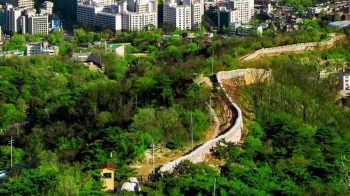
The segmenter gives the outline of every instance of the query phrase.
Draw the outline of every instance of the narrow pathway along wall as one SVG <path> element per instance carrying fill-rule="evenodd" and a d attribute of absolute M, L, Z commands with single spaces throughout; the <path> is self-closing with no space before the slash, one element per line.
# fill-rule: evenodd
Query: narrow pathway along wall
<path fill-rule="evenodd" d="M 302 51 L 306 50 L 310 48 L 325 47 L 334 45 L 337 41 L 347 38 L 346 37 L 345 35 L 339 35 L 341 36 L 337 36 L 333 37 L 329 40 L 321 42 L 316 42 L 302 43 L 289 45 L 274 47 L 269 48 L 265 48 L 258 50 L 253 53 L 248 55 L 241 58 L 242 61 L 246 61 L 251 60 L 261 55 L 268 54 L 277 54 L 285 52 L 293 52 Z"/>
<path fill-rule="evenodd" d="M 216 76 L 219 84 L 221 88 L 224 92 L 231 105 L 232 109 L 237 110 L 237 117 L 234 123 L 226 133 L 208 141 L 199 146 L 199 147 L 189 154 L 181 157 L 162 166 L 159 170 L 159 172 L 170 172 L 180 163 L 185 160 L 189 160 L 194 163 L 198 163 L 204 160 L 206 154 L 210 153 L 210 150 L 217 145 L 219 141 L 223 139 L 227 141 L 232 142 L 238 143 L 241 139 L 243 128 L 243 122 L 242 113 L 240 109 L 233 101 L 229 96 L 226 91 L 226 90 L 222 84 L 222 79 L 228 79 L 233 78 L 244 75 L 248 73 L 253 74 L 262 74 L 271 73 L 261 69 L 240 69 L 242 70 L 222 71 L 217 73 Z M 266 76 L 269 77 L 269 75 Z"/>

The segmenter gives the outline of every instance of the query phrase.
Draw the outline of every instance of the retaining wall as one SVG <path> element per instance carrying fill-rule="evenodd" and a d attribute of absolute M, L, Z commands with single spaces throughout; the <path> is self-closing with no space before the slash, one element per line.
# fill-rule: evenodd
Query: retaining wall
<path fill-rule="evenodd" d="M 336 36 L 332 38 L 329 40 L 321 42 L 315 42 L 303 43 L 288 45 L 275 47 L 269 48 L 265 48 L 258 50 L 253 53 L 246 56 L 241 59 L 242 61 L 246 61 L 251 60 L 259 56 L 259 55 L 279 53 L 288 52 L 292 52 L 301 51 L 305 50 L 309 48 L 324 47 L 332 46 L 335 42 L 345 38 L 347 36 L 343 35 L 339 35 L 341 36 Z"/>
<path fill-rule="evenodd" d="M 217 145 L 219 141 L 223 139 L 230 142 L 238 143 L 241 139 L 243 128 L 243 124 L 242 113 L 239 107 L 235 104 L 231 98 L 227 93 L 226 90 L 222 84 L 222 79 L 228 79 L 233 78 L 244 75 L 248 73 L 255 74 L 262 74 L 271 73 L 261 69 L 240 69 L 242 70 L 224 71 L 218 72 L 216 75 L 218 82 L 220 86 L 224 92 L 231 105 L 237 112 L 237 116 L 236 120 L 234 124 L 226 133 L 208 141 L 199 146 L 199 147 L 189 154 L 181 157 L 162 166 L 159 170 L 159 172 L 164 172 L 168 171 L 170 172 L 180 163 L 185 160 L 189 160 L 194 163 L 202 162 L 205 158 L 206 154 L 210 153 L 210 150 Z"/>

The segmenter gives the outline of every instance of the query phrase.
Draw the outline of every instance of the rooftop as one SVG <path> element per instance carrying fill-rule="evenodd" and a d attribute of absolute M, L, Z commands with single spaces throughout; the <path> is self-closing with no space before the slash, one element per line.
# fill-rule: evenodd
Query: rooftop
<path fill-rule="evenodd" d="M 114 49 L 118 48 L 122 46 L 122 44 L 107 44 L 107 47 L 110 48 Z"/>
<path fill-rule="evenodd" d="M 341 27 L 345 27 L 350 25 L 350 21 L 335 21 L 337 22 L 332 22 L 327 25 L 331 28 Z"/>
<path fill-rule="evenodd" d="M 106 169 L 115 170 L 116 168 L 114 164 L 110 163 L 106 163 L 108 162 L 101 164 L 99 167 L 99 169 Z"/>

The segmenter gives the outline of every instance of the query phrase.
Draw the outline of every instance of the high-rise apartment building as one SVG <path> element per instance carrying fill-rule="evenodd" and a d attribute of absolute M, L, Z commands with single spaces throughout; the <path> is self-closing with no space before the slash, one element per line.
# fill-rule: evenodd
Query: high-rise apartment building
<path fill-rule="evenodd" d="M 191 10 L 191 18 L 192 28 L 195 29 L 200 29 L 202 22 L 202 18 L 204 14 L 204 4 L 203 0 L 199 0 L 201 1 L 192 1 Z"/>
<path fill-rule="evenodd" d="M 4 29 L 5 31 L 14 32 L 21 32 L 22 30 L 22 11 L 24 11 L 23 9 L 14 7 L 10 4 L 6 4 L 4 12 Z"/>
<path fill-rule="evenodd" d="M 9 4 L 13 5 L 13 7 L 19 7 L 23 8 L 21 7 L 33 8 L 34 6 L 34 0 L 0 0 L 0 4 L 4 5 Z"/>
<path fill-rule="evenodd" d="M 99 26 L 103 28 L 108 28 L 115 31 L 119 31 L 122 29 L 122 25 L 121 24 L 122 18 L 121 14 L 117 13 L 107 12 L 98 12 L 96 16 L 96 22 L 97 26 Z"/>
<path fill-rule="evenodd" d="M 38 14 L 36 9 L 32 8 L 22 7 L 15 7 L 10 4 L 6 4 L 0 12 L 0 14 L 3 10 L 3 14 L 1 17 L 3 17 L 2 21 L 2 27 L 6 32 L 13 33 L 17 32 L 20 33 L 31 33 L 29 34 L 43 33 L 47 34 L 49 29 L 48 27 L 49 25 L 48 19 L 49 13 L 43 14 Z M 52 9 L 53 5 L 51 2 L 45 2 L 48 4 L 48 8 Z"/>
<path fill-rule="evenodd" d="M 122 15 L 122 28 L 123 30 L 132 31 L 141 31 L 148 30 L 152 28 L 157 28 L 158 22 L 157 5 L 157 1 L 151 0 L 128 0 L 127 2 L 128 6 L 126 10 L 120 10 Z M 121 4 L 123 8 L 125 3 L 122 2 Z"/>
<path fill-rule="evenodd" d="M 239 15 L 238 10 L 230 10 L 225 7 L 219 7 L 218 12 L 218 26 L 219 30 L 221 30 L 225 27 L 229 27 L 233 25 L 235 23 L 239 23 Z"/>
<path fill-rule="evenodd" d="M 77 9 L 77 22 L 80 23 L 86 22 L 90 25 L 95 26 L 95 18 L 98 12 L 104 11 L 103 10 L 104 7 L 100 4 L 90 1 L 84 1 L 82 2 L 78 2 Z"/>
<path fill-rule="evenodd" d="M 4 24 L 5 20 L 4 22 L 5 18 L 5 9 L 1 4 L 0 6 L 0 25 L 3 29 L 4 28 Z"/>
<path fill-rule="evenodd" d="M 132 31 L 141 31 L 148 30 L 152 28 L 156 28 L 158 23 L 157 20 L 157 12 L 149 13 L 130 12 L 126 12 L 122 14 L 122 28 L 123 30 Z"/>
<path fill-rule="evenodd" d="M 243 24 L 247 24 L 250 23 L 251 19 L 254 14 L 254 0 L 229 0 L 225 2 L 224 2 L 223 6 L 227 8 L 227 10 L 237 10 L 238 12 L 238 21 L 236 22 L 239 22 Z"/>
<path fill-rule="evenodd" d="M 170 23 L 174 25 L 175 25 L 175 27 L 183 30 L 188 29 L 196 29 L 200 28 L 202 22 L 202 18 L 204 13 L 204 4 L 203 0 L 185 0 L 182 2 L 179 1 L 177 2 L 173 0 L 169 0 L 164 2 L 163 7 L 163 22 L 166 23 Z"/>
<path fill-rule="evenodd" d="M 104 28 L 108 27 L 112 30 L 117 31 L 123 30 L 134 31 L 141 31 L 156 27 L 158 22 L 157 17 L 157 0 L 126 0 L 120 1 L 116 4 L 110 4 L 111 0 L 105 1 L 103 5 L 101 0 L 98 1 L 83 1 L 78 3 L 77 16 L 77 20 L 80 24 L 85 21 L 89 24 L 94 26 L 98 26 Z"/>
<path fill-rule="evenodd" d="M 190 29 L 192 28 L 191 17 L 191 6 L 189 5 L 179 5 L 173 1 L 174 2 L 164 2 L 163 7 L 163 22 L 165 23 L 169 23 L 175 25 L 175 27 L 180 29 L 183 30 Z"/>

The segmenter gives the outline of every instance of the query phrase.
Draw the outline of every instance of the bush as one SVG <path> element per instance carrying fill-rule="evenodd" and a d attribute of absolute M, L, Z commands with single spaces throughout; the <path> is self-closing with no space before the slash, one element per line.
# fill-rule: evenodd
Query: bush
<path fill-rule="evenodd" d="M 179 149 L 184 147 L 185 146 L 184 143 L 178 140 L 173 140 L 169 142 L 166 144 L 166 147 L 171 150 Z"/>

